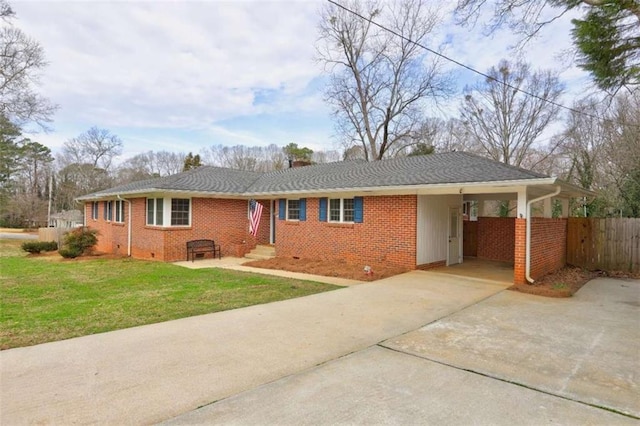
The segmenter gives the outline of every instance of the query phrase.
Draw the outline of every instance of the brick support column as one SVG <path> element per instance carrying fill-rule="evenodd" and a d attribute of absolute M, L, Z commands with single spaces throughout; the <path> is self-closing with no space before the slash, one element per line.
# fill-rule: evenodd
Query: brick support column
<path fill-rule="evenodd" d="M 525 284 L 526 282 L 525 274 L 526 248 L 526 219 L 520 218 L 515 218 L 515 238 L 514 261 L 514 284 Z"/>

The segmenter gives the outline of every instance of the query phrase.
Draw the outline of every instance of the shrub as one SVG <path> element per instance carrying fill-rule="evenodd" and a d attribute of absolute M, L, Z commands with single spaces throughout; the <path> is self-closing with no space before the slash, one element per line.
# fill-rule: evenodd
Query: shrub
<path fill-rule="evenodd" d="M 49 241 L 47 242 L 41 242 L 42 250 L 45 251 L 56 251 L 58 248 L 58 246 L 57 242 L 53 241 Z"/>
<path fill-rule="evenodd" d="M 30 241 L 22 244 L 21 247 L 24 251 L 31 253 L 37 254 L 43 251 L 55 251 L 58 247 L 56 242 L 52 241 L 48 242 L 42 241 Z"/>
<path fill-rule="evenodd" d="M 42 250 L 40 243 L 41 242 L 32 241 L 28 242 L 24 242 L 21 246 L 22 250 L 31 253 L 37 254 L 41 252 Z"/>
<path fill-rule="evenodd" d="M 65 236 L 63 247 L 59 252 L 63 257 L 68 257 L 73 258 L 91 252 L 97 243 L 97 236 L 98 232 L 85 227 L 81 227 L 67 233 Z"/>
<path fill-rule="evenodd" d="M 82 251 L 77 248 L 76 248 L 66 247 L 68 248 L 63 248 L 58 251 L 61 256 L 65 258 L 75 258 L 81 255 Z"/>

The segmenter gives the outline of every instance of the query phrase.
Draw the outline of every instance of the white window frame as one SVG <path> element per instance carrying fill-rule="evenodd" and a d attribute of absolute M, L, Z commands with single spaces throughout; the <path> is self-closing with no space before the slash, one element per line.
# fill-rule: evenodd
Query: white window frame
<path fill-rule="evenodd" d="M 91 210 L 92 208 L 91 217 L 94 220 L 98 220 L 99 216 L 99 202 L 95 201 L 92 203 Z"/>
<path fill-rule="evenodd" d="M 167 228 L 171 227 L 176 228 L 183 228 L 190 227 L 192 223 L 192 218 L 193 204 L 191 198 L 175 197 L 150 197 L 146 199 L 145 208 L 145 222 L 146 226 L 160 227 Z M 173 200 L 179 200 L 188 200 L 188 224 L 174 225 L 172 224 Z M 162 224 L 158 224 L 157 200 L 162 200 Z M 148 222 L 149 202 L 153 199 L 153 223 Z"/>
<path fill-rule="evenodd" d="M 300 221 L 301 206 L 300 199 L 287 199 L 286 202 L 286 220 L 289 221 Z M 290 201 L 297 201 L 298 203 L 298 208 L 297 206 L 298 214 L 298 218 L 294 219 L 290 218 L 290 210 L 289 205 Z"/>
<path fill-rule="evenodd" d="M 353 214 L 352 216 L 355 220 L 355 198 L 329 198 L 327 202 L 327 218 L 328 222 L 335 223 L 355 223 L 354 220 L 347 221 L 343 218 L 345 217 L 344 212 L 345 212 L 344 203 L 345 200 L 351 200 L 353 204 Z M 340 212 L 340 216 L 339 220 L 332 220 L 331 215 L 331 201 L 340 200 L 340 206 L 339 208 Z"/>
<path fill-rule="evenodd" d="M 191 226 L 192 212 L 192 198 L 169 198 L 169 212 L 169 223 L 171 227 L 187 227 Z M 174 225 L 173 222 L 173 200 L 186 200 L 188 203 L 188 215 L 187 219 L 188 223 L 184 224 Z"/>
<path fill-rule="evenodd" d="M 124 223 L 124 201 L 122 200 L 116 200 L 115 203 L 114 222 L 119 223 Z"/>
<path fill-rule="evenodd" d="M 109 222 L 113 221 L 113 203 L 110 199 L 109 201 L 105 201 L 106 205 L 106 216 L 105 220 Z"/>
<path fill-rule="evenodd" d="M 145 208 L 145 224 L 148 226 L 154 226 L 163 227 L 165 222 L 166 208 L 166 202 L 164 198 L 156 197 L 150 197 L 146 199 Z M 157 211 L 157 200 L 163 200 L 162 203 L 163 204 L 162 209 L 163 209 L 162 214 L 162 223 L 160 224 L 157 223 L 158 216 Z M 149 210 L 149 204 L 151 201 L 153 204 L 153 219 L 152 223 L 149 222 L 149 218 L 148 214 Z"/>

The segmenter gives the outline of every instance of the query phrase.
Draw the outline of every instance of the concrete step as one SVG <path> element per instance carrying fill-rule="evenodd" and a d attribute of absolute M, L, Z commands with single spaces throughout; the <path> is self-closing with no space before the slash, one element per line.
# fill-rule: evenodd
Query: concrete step
<path fill-rule="evenodd" d="M 274 247 L 270 246 L 259 245 L 250 252 L 252 253 L 270 256 L 275 256 L 276 252 Z"/>
<path fill-rule="evenodd" d="M 274 258 L 275 256 L 270 255 L 256 254 L 251 252 L 247 254 L 246 253 L 245 258 L 256 260 L 266 260 Z"/>
<path fill-rule="evenodd" d="M 274 258 L 276 254 L 274 246 L 262 245 L 258 245 L 249 253 L 244 256 L 247 258 L 257 260 L 264 260 Z"/>

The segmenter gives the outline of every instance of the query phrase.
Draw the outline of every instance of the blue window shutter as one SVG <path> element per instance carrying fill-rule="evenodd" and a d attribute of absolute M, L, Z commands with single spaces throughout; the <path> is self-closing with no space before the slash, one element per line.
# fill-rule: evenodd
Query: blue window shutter
<path fill-rule="evenodd" d="M 326 198 L 320 198 L 319 201 L 319 221 L 324 222 L 328 221 L 327 220 L 327 211 L 328 199 Z"/>
<path fill-rule="evenodd" d="M 280 220 L 285 220 L 286 218 L 286 200 L 284 199 L 279 199 L 278 217 L 279 217 Z"/>
<path fill-rule="evenodd" d="M 105 200 L 103 207 L 103 219 L 106 220 L 107 220 L 107 203 Z"/>
<path fill-rule="evenodd" d="M 354 197 L 354 222 L 357 223 L 362 223 L 363 221 L 363 197 Z"/>
<path fill-rule="evenodd" d="M 300 215 L 299 220 L 301 221 L 305 221 L 306 219 L 306 200 L 305 198 L 301 198 L 299 201 L 300 205 Z"/>

